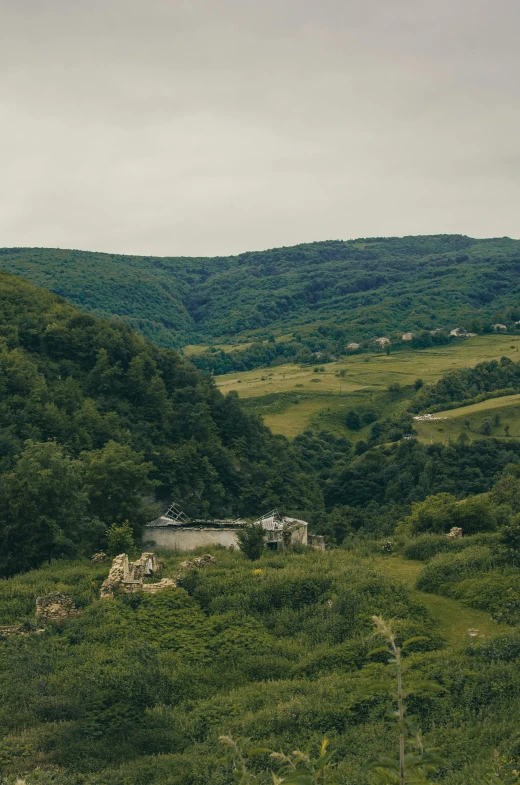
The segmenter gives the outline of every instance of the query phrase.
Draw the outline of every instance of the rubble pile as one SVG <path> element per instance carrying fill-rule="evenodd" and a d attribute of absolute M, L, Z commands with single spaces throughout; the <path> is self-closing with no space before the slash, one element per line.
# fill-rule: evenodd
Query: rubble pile
<path fill-rule="evenodd" d="M 177 581 L 185 571 L 194 568 L 201 568 L 208 564 L 215 564 L 215 559 L 209 553 L 191 560 L 186 560 L 179 565 L 179 572 L 176 579 L 170 578 L 164 578 L 155 583 L 145 583 L 144 579 L 155 575 L 160 569 L 162 565 L 156 555 L 150 552 L 144 552 L 136 562 L 130 562 L 127 554 L 120 554 L 114 558 L 108 577 L 101 586 L 100 593 L 100 599 L 113 598 L 115 589 L 120 588 L 127 593 L 132 593 L 138 591 L 153 594 L 168 588 L 177 586 Z"/>
<path fill-rule="evenodd" d="M 452 539 L 462 539 L 462 528 L 460 527 L 452 527 L 450 531 L 446 536 L 447 538 Z"/>

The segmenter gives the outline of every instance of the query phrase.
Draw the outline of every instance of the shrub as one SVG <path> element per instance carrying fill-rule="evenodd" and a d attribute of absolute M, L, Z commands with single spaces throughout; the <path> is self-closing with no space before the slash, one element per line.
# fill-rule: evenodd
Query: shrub
<path fill-rule="evenodd" d="M 464 540 L 450 540 L 445 535 L 425 534 L 408 541 L 403 550 L 404 557 L 410 560 L 415 560 L 427 562 L 439 553 L 450 552 L 455 552 L 463 549 L 465 546 Z"/>
<path fill-rule="evenodd" d="M 472 577 L 483 571 L 491 569 L 493 565 L 493 557 L 490 548 L 483 546 L 472 546 L 459 553 L 451 554 L 439 554 L 432 559 L 419 576 L 417 582 L 417 589 L 429 592 L 449 593 L 449 585 L 468 577 Z"/>
<path fill-rule="evenodd" d="M 467 652 L 468 655 L 490 660 L 508 662 L 515 660 L 520 658 L 520 635 L 516 632 L 511 632 L 495 637 L 488 641 L 476 647 L 470 647 Z"/>
<path fill-rule="evenodd" d="M 359 430 L 362 426 L 362 422 L 360 414 L 355 410 L 351 410 L 347 413 L 345 422 L 347 426 L 350 430 L 355 430 L 355 431 Z"/>
<path fill-rule="evenodd" d="M 127 521 L 120 525 L 112 524 L 105 534 L 107 543 L 107 551 L 108 555 L 113 557 L 122 553 L 131 554 L 135 549 L 132 526 Z"/>
<path fill-rule="evenodd" d="M 472 534 L 492 531 L 496 528 L 497 516 L 497 511 L 488 497 L 480 496 L 471 497 L 459 502 L 451 493 L 441 493 L 427 497 L 423 502 L 413 503 L 412 508 L 412 513 L 399 527 L 399 531 L 411 534 L 432 533 L 437 534 L 448 533 L 452 527 L 461 527 L 464 534 Z"/>
<path fill-rule="evenodd" d="M 240 549 L 248 559 L 253 561 L 259 559 L 264 550 L 265 532 L 261 524 L 253 524 L 243 528 L 238 532 L 237 537 Z"/>

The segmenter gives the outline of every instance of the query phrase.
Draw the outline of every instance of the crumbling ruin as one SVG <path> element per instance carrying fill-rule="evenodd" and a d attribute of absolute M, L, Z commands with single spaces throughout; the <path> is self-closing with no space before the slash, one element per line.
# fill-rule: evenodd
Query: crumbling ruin
<path fill-rule="evenodd" d="M 146 528 L 144 542 L 149 547 L 160 547 L 169 550 L 189 551 L 201 546 L 218 545 L 238 550 L 238 531 L 252 521 L 241 519 L 233 519 L 191 520 L 185 515 L 177 504 L 173 504 L 163 516 L 150 523 Z M 253 521 L 265 529 L 265 547 L 271 550 L 285 548 L 291 545 L 308 545 L 307 522 L 280 514 L 276 509 Z"/>
<path fill-rule="evenodd" d="M 152 577 L 155 573 L 159 571 L 161 565 L 157 557 L 154 553 L 145 552 L 141 554 L 140 558 L 134 562 L 129 561 L 128 555 L 124 553 L 117 556 L 113 559 L 112 565 L 107 578 L 101 586 L 100 593 L 100 598 L 109 598 L 113 597 L 114 589 L 121 588 L 128 593 L 144 589 L 143 588 L 144 577 Z"/>
<path fill-rule="evenodd" d="M 72 598 L 58 592 L 53 592 L 43 597 L 36 598 L 36 616 L 38 620 L 44 623 L 54 622 L 55 623 L 61 623 L 77 617 L 80 612 L 76 607 Z"/>
<path fill-rule="evenodd" d="M 462 539 L 463 534 L 462 533 L 462 528 L 460 527 L 452 527 L 450 531 L 446 536 L 450 539 Z"/>
<path fill-rule="evenodd" d="M 326 541 L 324 535 L 308 535 L 308 545 L 316 550 L 321 550 L 326 551 Z"/>
<path fill-rule="evenodd" d="M 101 586 L 100 593 L 100 599 L 113 598 L 115 589 L 122 589 L 126 594 L 140 591 L 151 594 L 155 594 L 165 589 L 177 586 L 177 582 L 184 572 L 192 568 L 200 568 L 206 565 L 215 563 L 215 558 L 208 554 L 181 563 L 176 579 L 170 578 L 164 578 L 155 583 L 145 583 L 144 579 L 155 575 L 161 567 L 161 563 L 154 553 L 146 552 L 141 554 L 140 558 L 134 562 L 130 562 L 127 554 L 120 554 L 114 558 L 108 577 Z"/>

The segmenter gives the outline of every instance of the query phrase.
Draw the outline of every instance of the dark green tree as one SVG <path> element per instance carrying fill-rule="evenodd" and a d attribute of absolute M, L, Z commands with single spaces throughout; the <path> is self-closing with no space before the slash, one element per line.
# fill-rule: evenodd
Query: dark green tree
<path fill-rule="evenodd" d="M 60 446 L 53 442 L 42 443 L 28 442 L 11 472 L 1 477 L 0 496 L 2 525 L 0 529 L 0 573 L 7 575 L 37 567 L 43 562 L 61 556 L 76 556 L 80 551 L 80 544 L 90 524 L 87 513 L 88 500 L 83 488 L 81 463 L 67 457 Z"/>
<path fill-rule="evenodd" d="M 252 524 L 242 528 L 238 532 L 237 537 L 240 549 L 249 560 L 253 561 L 258 560 L 264 551 L 265 537 L 265 531 L 261 524 Z"/>
<path fill-rule="evenodd" d="M 351 410 L 347 412 L 345 423 L 349 429 L 357 431 L 362 427 L 362 420 L 360 414 L 355 410 Z"/>

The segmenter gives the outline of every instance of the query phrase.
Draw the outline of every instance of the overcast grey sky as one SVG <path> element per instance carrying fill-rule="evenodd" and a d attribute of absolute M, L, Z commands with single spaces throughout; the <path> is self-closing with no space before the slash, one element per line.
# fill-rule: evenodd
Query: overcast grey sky
<path fill-rule="evenodd" d="M 520 60 L 519 47 L 520 3 L 516 0 L 0 0 L 0 246 L 53 246 L 126 253 L 173 255 L 225 254 L 315 240 L 387 235 L 438 233 L 520 237 Z"/>

